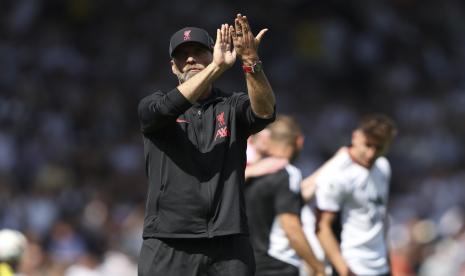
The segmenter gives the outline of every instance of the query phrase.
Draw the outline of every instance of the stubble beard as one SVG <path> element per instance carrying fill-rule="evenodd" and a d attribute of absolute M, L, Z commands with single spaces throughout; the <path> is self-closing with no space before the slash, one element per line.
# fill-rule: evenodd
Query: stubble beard
<path fill-rule="evenodd" d="M 188 80 L 198 73 L 197 71 L 186 71 L 188 72 L 181 73 L 177 75 L 179 82 L 182 83 L 186 82 Z"/>

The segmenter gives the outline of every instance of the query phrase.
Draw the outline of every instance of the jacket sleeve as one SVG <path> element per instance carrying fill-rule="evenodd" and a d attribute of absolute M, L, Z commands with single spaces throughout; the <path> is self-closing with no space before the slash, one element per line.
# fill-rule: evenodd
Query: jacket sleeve
<path fill-rule="evenodd" d="M 243 93 L 236 93 L 235 95 L 237 99 L 236 102 L 236 113 L 240 123 L 244 126 L 247 130 L 248 135 L 254 134 L 264 129 L 266 126 L 274 121 L 276 116 L 276 108 L 271 118 L 265 119 L 258 117 L 253 111 L 251 105 L 250 100 L 247 94 Z"/>
<path fill-rule="evenodd" d="M 138 107 L 138 113 L 140 125 L 142 133 L 148 133 L 155 132 L 161 129 L 171 123 L 174 123 L 177 117 L 184 113 L 192 104 L 181 94 L 177 88 L 176 88 L 165 94 L 160 91 L 155 92 L 152 94 L 147 96 L 140 101 Z"/>

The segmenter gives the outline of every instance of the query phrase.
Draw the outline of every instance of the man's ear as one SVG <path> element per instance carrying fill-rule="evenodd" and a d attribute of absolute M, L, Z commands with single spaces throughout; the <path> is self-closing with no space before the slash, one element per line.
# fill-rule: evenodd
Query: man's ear
<path fill-rule="evenodd" d="M 359 139 L 362 134 L 361 130 L 357 129 L 353 131 L 352 134 L 352 139 L 351 141 L 353 145 L 355 140 L 356 141 L 357 141 L 358 137 Z"/>
<path fill-rule="evenodd" d="M 303 135 L 299 135 L 297 138 L 296 143 L 297 148 L 299 151 L 303 149 L 305 138 Z"/>
<path fill-rule="evenodd" d="M 178 75 L 180 72 L 176 64 L 172 58 L 170 61 L 171 65 L 172 73 L 176 75 Z"/>

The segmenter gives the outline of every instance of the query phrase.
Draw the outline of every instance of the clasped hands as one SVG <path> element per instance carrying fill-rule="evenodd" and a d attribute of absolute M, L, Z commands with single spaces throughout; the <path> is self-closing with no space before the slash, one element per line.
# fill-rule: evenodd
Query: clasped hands
<path fill-rule="evenodd" d="M 250 66 L 259 60 L 258 53 L 258 47 L 264 35 L 269 29 L 263 29 L 255 36 L 253 35 L 247 17 L 238 13 L 234 21 L 234 26 L 226 23 L 221 25 L 221 26 L 217 31 L 216 40 L 213 52 L 213 61 L 218 67 L 226 69 L 232 67 L 236 60 L 237 55 L 243 63 Z"/>

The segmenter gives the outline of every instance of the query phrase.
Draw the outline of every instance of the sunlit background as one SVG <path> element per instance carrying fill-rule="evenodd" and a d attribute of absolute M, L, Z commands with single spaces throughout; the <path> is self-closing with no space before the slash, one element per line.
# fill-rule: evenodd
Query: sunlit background
<path fill-rule="evenodd" d="M 184 26 L 199 26 L 213 34 L 221 23 L 232 23 L 237 12 L 247 15 L 255 33 L 265 27 L 270 29 L 260 47 L 260 58 L 276 94 L 278 112 L 295 116 L 305 130 L 305 147 L 297 164 L 307 176 L 341 146 L 349 144 L 351 132 L 362 115 L 373 112 L 384 112 L 396 120 L 400 132 L 389 155 L 393 171 L 390 205 L 391 220 L 390 243 L 394 275 L 465 275 L 465 148 L 465 3 L 458 0 L 331 1 L 327 0 L 225 1 L 159 1 L 147 0 L 105 1 L 83 0 L 1 0 L 0 5 L 0 227 L 22 230 L 31 242 L 22 269 L 30 275 L 74 275 L 81 269 L 91 275 L 135 276 L 137 255 L 140 250 L 146 187 L 142 139 L 138 130 L 137 105 L 140 98 L 158 89 L 166 91 L 177 85 L 177 79 L 171 74 L 168 51 L 169 35 Z M 222 76 L 217 85 L 227 91 L 246 91 L 241 66 L 237 64 Z"/>

